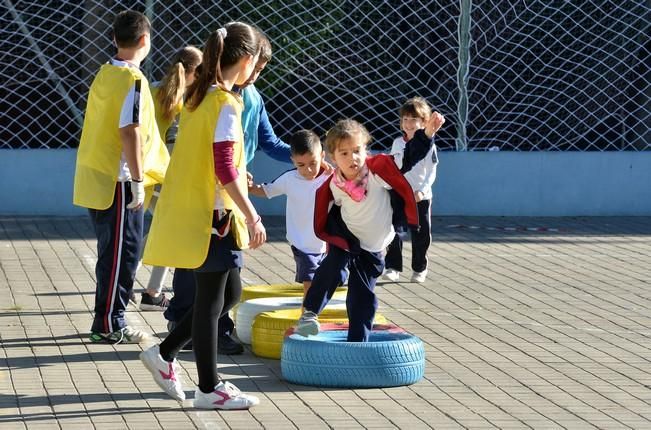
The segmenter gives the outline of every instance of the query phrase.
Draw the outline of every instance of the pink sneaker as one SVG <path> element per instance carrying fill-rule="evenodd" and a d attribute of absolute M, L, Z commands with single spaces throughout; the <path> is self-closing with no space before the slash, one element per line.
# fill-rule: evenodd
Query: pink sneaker
<path fill-rule="evenodd" d="M 223 381 L 216 386 L 214 391 L 210 393 L 203 393 L 198 387 L 195 392 L 195 396 L 193 404 L 195 408 L 204 409 L 239 410 L 247 409 L 260 403 L 257 397 L 243 393 L 234 385 L 228 382 L 224 383 Z"/>
<path fill-rule="evenodd" d="M 165 361 L 160 354 L 159 345 L 155 345 L 140 353 L 139 357 L 145 366 L 152 374 L 156 383 L 169 395 L 175 399 L 181 402 L 185 400 L 185 394 L 183 390 L 181 382 L 176 373 L 178 365 L 176 360 L 169 362 Z"/>

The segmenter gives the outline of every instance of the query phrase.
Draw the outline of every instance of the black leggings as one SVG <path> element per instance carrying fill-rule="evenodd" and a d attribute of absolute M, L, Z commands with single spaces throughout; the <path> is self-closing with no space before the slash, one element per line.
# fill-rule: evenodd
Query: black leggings
<path fill-rule="evenodd" d="M 205 393 L 212 392 L 219 381 L 217 370 L 217 333 L 218 319 L 225 314 L 239 301 L 242 289 L 239 268 L 235 268 L 222 272 L 194 272 L 196 283 L 196 290 L 194 304 L 160 345 L 160 354 L 166 360 L 170 361 L 176 357 L 181 349 L 188 341 L 192 340 L 198 376 L 198 385 L 200 390 Z"/>

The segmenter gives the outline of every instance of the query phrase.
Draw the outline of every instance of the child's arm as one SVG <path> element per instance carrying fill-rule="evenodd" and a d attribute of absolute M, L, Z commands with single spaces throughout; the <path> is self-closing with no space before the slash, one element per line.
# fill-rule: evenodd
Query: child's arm
<path fill-rule="evenodd" d="M 434 134 L 438 131 L 445 121 L 445 118 L 437 112 L 434 112 L 426 123 L 425 128 L 420 130 L 417 130 L 412 139 L 406 143 L 403 155 L 402 164 L 400 167 L 400 171 L 404 173 L 408 172 L 412 167 L 426 156 L 433 144 L 433 140 Z"/>
<path fill-rule="evenodd" d="M 125 127 L 119 128 L 119 134 L 122 144 L 125 157 L 131 176 L 131 184 L 132 200 L 126 208 L 135 210 L 140 209 L 144 203 L 145 195 L 143 182 L 143 157 L 138 124 L 132 124 Z"/>

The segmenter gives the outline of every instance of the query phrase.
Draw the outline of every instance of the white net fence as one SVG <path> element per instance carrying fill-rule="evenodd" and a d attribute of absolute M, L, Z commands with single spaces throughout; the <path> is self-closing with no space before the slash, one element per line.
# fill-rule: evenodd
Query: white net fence
<path fill-rule="evenodd" d="M 567 1 L 563 0 L 531 1 L 345 1 L 326 0 L 194 1 L 33 1 L 1 0 L 0 9 L 0 148 L 65 148 L 77 146 L 88 87 L 99 66 L 114 54 L 109 35 L 113 14 L 128 7 L 146 13 L 153 23 L 152 51 L 143 66 L 151 81 L 160 79 L 173 52 L 187 44 L 200 45 L 210 30 L 234 19 L 254 23 L 268 35 L 274 47 L 274 58 L 256 85 L 263 94 L 276 133 L 285 139 L 298 128 L 310 128 L 322 135 L 338 118 L 353 117 L 366 125 L 375 138 L 374 149 L 385 149 L 399 132 L 397 109 L 406 98 L 420 94 L 448 119 L 437 141 L 439 148 L 455 150 L 651 150 L 651 76 L 649 70 L 651 1 Z"/>

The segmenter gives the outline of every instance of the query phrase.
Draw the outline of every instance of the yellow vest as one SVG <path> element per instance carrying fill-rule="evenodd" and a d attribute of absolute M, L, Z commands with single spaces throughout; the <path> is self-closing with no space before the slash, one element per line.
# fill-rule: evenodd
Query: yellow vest
<path fill-rule="evenodd" d="M 157 183 L 162 183 L 169 160 L 169 155 L 156 126 L 153 102 L 147 80 L 138 69 L 131 67 L 122 67 L 104 63 L 91 85 L 80 143 L 77 154 L 73 199 L 75 205 L 101 210 L 109 208 L 113 201 L 120 160 L 123 149 L 118 127 L 123 102 L 136 80 L 141 80 L 140 124 L 139 128 L 143 155 L 144 185 L 150 187 Z"/>
<path fill-rule="evenodd" d="M 171 118 L 167 119 L 163 117 L 163 111 L 157 96 L 160 88 L 156 86 L 150 86 L 150 88 L 155 109 L 155 118 L 157 125 L 161 138 L 165 143 L 166 139 L 166 134 L 168 130 L 173 122 L 175 117 L 180 113 L 183 106 L 183 102 L 182 100 L 176 105 Z"/>
<path fill-rule="evenodd" d="M 212 145 L 216 126 L 222 107 L 226 105 L 232 106 L 237 114 L 237 139 L 233 147 L 234 155 L 234 163 L 238 171 L 237 184 L 245 195 L 247 191 L 246 176 L 246 167 L 241 124 L 242 103 L 241 98 L 229 92 L 218 89 L 208 92 L 202 102 L 194 111 L 182 110 L 179 125 L 179 130 L 174 148 L 174 152 L 156 208 L 145 249 L 143 262 L 150 265 L 192 269 L 198 267 L 204 262 L 207 255 L 212 231 L 212 222 L 216 192 L 220 194 L 226 209 L 232 210 L 231 230 L 238 241 L 238 245 L 243 249 L 248 243 L 248 231 L 244 222 L 244 217 L 215 176 Z"/>

